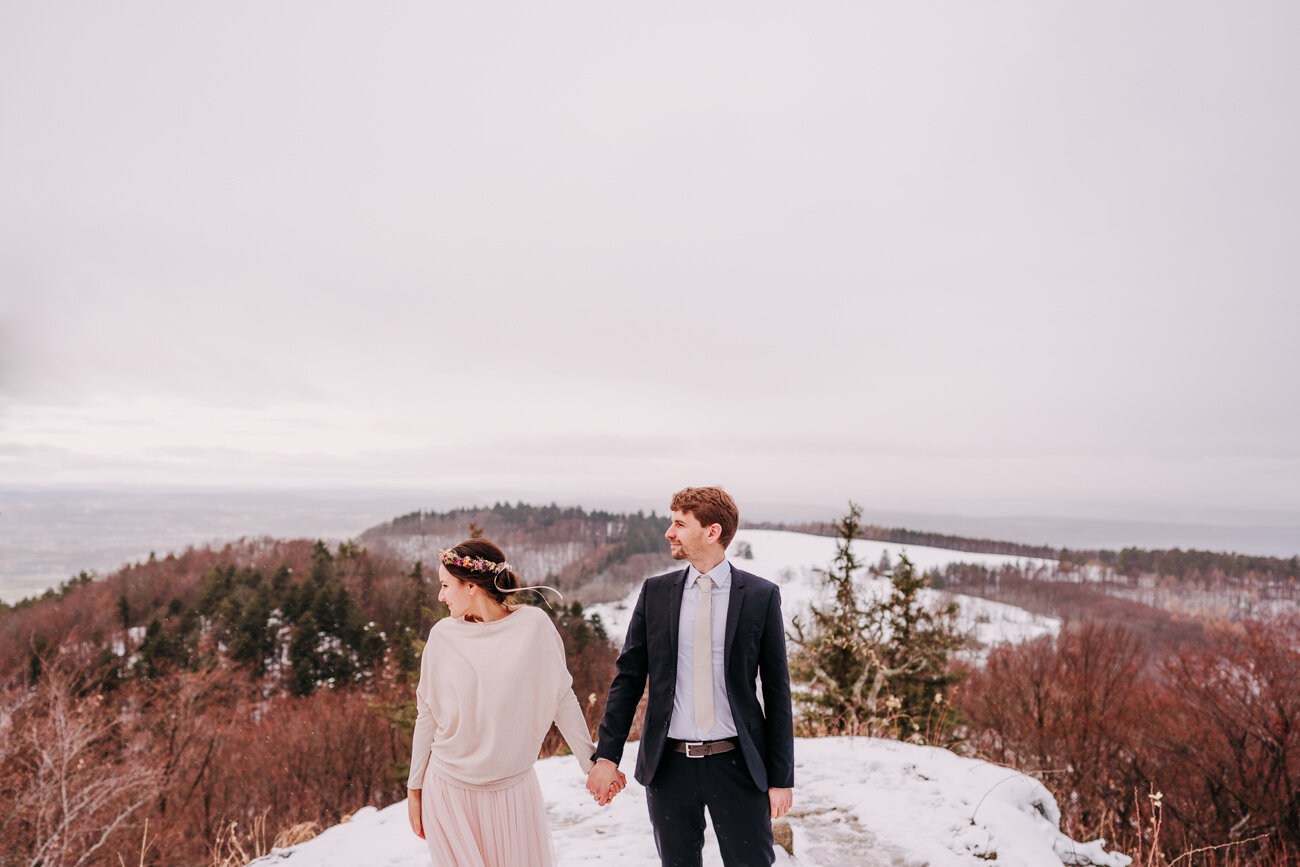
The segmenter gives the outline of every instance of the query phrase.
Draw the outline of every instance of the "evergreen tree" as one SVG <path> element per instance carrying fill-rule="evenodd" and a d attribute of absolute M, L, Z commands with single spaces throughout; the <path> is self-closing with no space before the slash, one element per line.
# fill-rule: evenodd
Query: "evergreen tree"
<path fill-rule="evenodd" d="M 339 607 L 338 590 L 343 588 L 330 577 L 320 584 L 313 579 L 314 596 L 310 611 L 319 629 L 323 632 L 337 635 L 341 624 L 341 613 Z"/>
<path fill-rule="evenodd" d="M 198 598 L 195 606 L 201 615 L 213 616 L 220 607 L 231 595 L 235 580 L 236 569 L 234 565 L 218 566 L 213 567 L 205 577 L 200 587 Z"/>
<path fill-rule="evenodd" d="M 317 682 L 320 677 L 321 659 L 319 649 L 321 642 L 321 636 L 313 615 L 309 612 L 304 614 L 294 628 L 288 652 L 288 659 L 290 670 L 288 687 L 294 695 L 305 696 L 315 691 Z"/>
<path fill-rule="evenodd" d="M 419 669 L 420 659 L 412 629 L 403 616 L 396 628 L 392 643 L 392 652 L 393 660 L 400 672 L 409 675 L 416 673 Z"/>
<path fill-rule="evenodd" d="M 108 692 L 116 689 L 122 680 L 121 659 L 110 647 L 102 647 L 92 666 L 91 674 L 92 678 L 92 686 Z"/>
<path fill-rule="evenodd" d="M 42 634 L 37 634 L 32 640 L 29 655 L 29 683 L 35 685 L 40 678 L 45 668 L 45 658 L 50 646 L 50 641 L 48 637 Z"/>
<path fill-rule="evenodd" d="M 282 599 L 289 586 L 291 578 L 291 571 L 287 565 L 281 564 L 276 570 L 272 578 L 272 594 L 275 599 Z"/>
<path fill-rule="evenodd" d="M 361 633 L 360 639 L 356 646 L 360 665 L 364 668 L 373 670 L 382 663 L 386 647 L 386 642 L 384 636 L 380 630 L 372 625 L 367 625 Z"/>
<path fill-rule="evenodd" d="M 812 605 L 808 628 L 796 616 L 791 640 L 797 647 L 791 661 L 792 677 L 806 686 L 796 694 L 806 720 L 820 733 L 917 736 L 924 722 L 932 740 L 952 726 L 945 704 L 946 690 L 956 678 L 948 669 L 948 655 L 962 643 L 955 622 L 955 603 L 935 612 L 922 606 L 918 595 L 927 583 L 905 556 L 889 573 L 890 594 L 882 599 L 861 601 L 854 577 L 863 567 L 851 547 L 860 530 L 861 508 L 852 502 L 848 514 L 836 524 L 837 549 L 831 568 L 822 572 L 835 600 L 825 609 Z"/>
<path fill-rule="evenodd" d="M 962 676 L 948 666 L 950 655 L 961 647 L 964 640 L 957 623 L 958 605 L 952 601 L 941 607 L 924 606 L 920 601 L 920 592 L 929 586 L 929 576 L 918 571 L 906 556 L 900 556 L 898 564 L 888 577 L 891 583 L 891 595 L 879 607 L 886 621 L 888 641 L 882 649 L 881 664 L 873 677 L 885 684 L 898 707 L 899 724 L 919 733 L 923 724 L 930 730 L 930 740 L 947 735 L 955 723 L 944 707 L 948 690 Z"/>
<path fill-rule="evenodd" d="M 424 574 L 422 561 L 417 561 L 410 575 L 412 591 L 408 602 L 404 602 L 399 617 L 405 618 L 409 626 L 422 641 L 434 623 L 440 619 L 443 613 L 432 606 L 436 596 L 431 591 L 430 585 Z"/>
<path fill-rule="evenodd" d="M 251 662 L 254 673 L 260 677 L 265 671 L 267 659 L 274 654 L 276 634 L 269 624 L 271 612 L 270 594 L 265 586 L 259 586 L 254 592 L 236 625 L 229 655 L 234 662 Z"/>
<path fill-rule="evenodd" d="M 327 546 L 322 541 L 317 541 L 314 546 L 310 574 L 310 578 L 314 584 L 320 585 L 325 583 L 334 576 L 334 562 Z"/>
<path fill-rule="evenodd" d="M 146 628 L 145 636 L 139 648 L 134 668 L 138 676 L 144 679 L 155 679 L 168 664 L 174 661 L 177 655 L 177 647 L 171 636 L 164 630 L 162 620 L 156 615 L 151 620 Z"/>

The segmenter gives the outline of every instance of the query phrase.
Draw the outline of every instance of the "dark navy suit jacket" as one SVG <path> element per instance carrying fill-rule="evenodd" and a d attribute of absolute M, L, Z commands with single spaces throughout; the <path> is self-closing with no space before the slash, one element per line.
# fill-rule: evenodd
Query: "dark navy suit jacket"
<path fill-rule="evenodd" d="M 771 582 L 736 568 L 733 562 L 725 636 L 724 657 L 727 696 L 738 733 L 739 746 L 752 779 L 760 790 L 793 787 L 793 727 L 791 697 L 779 587 Z M 649 786 L 664 752 L 676 687 L 680 609 L 688 569 L 648 578 L 640 590 L 599 729 L 599 742 L 594 757 L 619 762 L 643 691 L 649 682 L 649 695 L 634 778 Z M 756 681 L 761 676 L 763 704 L 759 704 Z"/>

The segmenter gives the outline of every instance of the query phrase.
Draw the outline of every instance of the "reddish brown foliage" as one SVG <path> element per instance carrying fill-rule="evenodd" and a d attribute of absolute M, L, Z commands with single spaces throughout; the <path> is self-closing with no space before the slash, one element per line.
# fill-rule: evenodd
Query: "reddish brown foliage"
<path fill-rule="evenodd" d="M 972 740 L 984 756 L 1041 774 L 1060 802 L 1065 830 L 1076 838 L 1105 837 L 1130 852 L 1157 845 L 1162 852 L 1147 862 L 1155 865 L 1195 849 L 1267 835 L 1248 845 L 1198 854 L 1197 864 L 1286 863 L 1300 842 L 1300 618 L 1290 617 L 1211 628 L 1201 644 L 1160 651 L 1156 665 L 1144 664 L 1141 642 L 1120 628 L 1084 624 L 1058 637 L 995 650 L 985 671 L 974 673 L 962 688 L 959 699 L 970 717 Z M 1160 791 L 1162 834 L 1156 841 L 1146 794 Z"/>
<path fill-rule="evenodd" d="M 46 867 L 77 867 L 108 862 L 129 823 L 143 816 L 162 775 L 141 743 L 124 729 L 112 708 L 99 695 L 79 696 L 82 679 L 77 671 L 53 667 L 32 690 L 12 688 L 0 696 L 0 863 L 42 864 Z"/>
<path fill-rule="evenodd" d="M 398 637 L 422 636 L 432 621 L 433 594 L 427 582 L 391 556 L 343 545 L 331 558 L 332 572 L 359 604 L 363 615 L 388 634 L 387 655 L 344 687 L 323 688 L 306 697 L 288 696 L 279 673 L 259 675 L 254 665 L 230 663 L 231 625 L 199 613 L 200 591 L 211 594 L 213 567 L 239 567 L 270 577 L 286 566 L 291 586 L 311 580 L 315 543 L 260 539 L 130 566 L 104 580 L 71 586 L 62 596 L 0 615 L 0 665 L 11 680 L 0 696 L 0 865 L 41 852 L 47 865 L 86 863 L 141 863 L 141 841 L 148 820 L 147 864 L 214 864 L 214 849 L 256 851 L 254 839 L 271 840 L 301 822 L 330 825 L 365 805 L 385 806 L 405 796 L 405 774 L 398 768 L 409 758 L 410 736 L 394 723 L 392 709 L 412 700 L 413 686 L 399 669 Z M 573 610 L 556 611 L 577 692 L 593 725 L 603 706 L 585 701 L 592 692 L 603 697 L 611 677 L 615 650 Z M 109 651 L 124 644 L 127 656 L 142 652 L 138 639 L 127 640 L 119 600 L 125 598 L 133 627 L 157 618 L 175 643 L 191 642 L 184 653 L 164 659 L 148 677 Z M 59 774 L 40 770 L 42 744 L 52 744 L 75 761 Z M 60 779 L 97 796 L 85 805 L 58 803 Z M 76 834 L 52 835 L 68 816 L 75 818 Z M 49 727 L 56 719 L 79 721 L 59 734 Z M 236 582 L 228 591 L 232 600 L 250 589 Z"/>
<path fill-rule="evenodd" d="M 1172 799 L 1169 807 L 1188 830 L 1190 842 L 1211 843 L 1213 830 L 1227 829 L 1235 839 L 1271 832 L 1295 845 L 1300 844 L 1300 647 L 1300 621 L 1280 619 L 1222 626 L 1211 631 L 1208 646 L 1165 659 L 1167 683 L 1156 712 L 1163 725 L 1153 736 L 1164 761 L 1165 776 L 1188 788 L 1190 797 Z"/>
<path fill-rule="evenodd" d="M 371 698 L 358 690 L 321 692 L 310 697 L 260 699 L 240 674 L 227 670 L 201 674 L 181 673 L 150 685 L 129 684 L 110 695 L 78 696 L 76 682 L 61 667 L 52 667 L 33 690 L 13 688 L 5 696 L 6 727 L 0 785 L 0 849 L 26 862 L 40 855 L 48 865 L 116 863 L 116 853 L 137 864 L 144 825 L 148 820 L 148 864 L 209 863 L 214 840 L 232 821 L 249 830 L 260 817 L 274 834 L 306 819 L 329 825 L 366 804 L 382 806 L 404 797 L 404 788 L 387 771 L 410 747 L 371 707 Z"/>
<path fill-rule="evenodd" d="M 1054 790 L 1073 793 L 1061 801 L 1063 825 L 1067 833 L 1080 837 L 1112 836 L 1115 824 L 1126 825 L 1133 819 L 1130 787 L 1135 776 L 1133 746 L 1147 711 L 1148 694 L 1137 677 L 1144 665 L 1137 640 L 1125 630 L 1088 623 L 1055 639 L 1045 638 L 1023 645 L 998 648 L 991 654 L 985 669 L 974 672 L 960 689 L 958 700 L 982 735 L 979 742 L 983 752 L 994 760 L 1041 773 Z"/>

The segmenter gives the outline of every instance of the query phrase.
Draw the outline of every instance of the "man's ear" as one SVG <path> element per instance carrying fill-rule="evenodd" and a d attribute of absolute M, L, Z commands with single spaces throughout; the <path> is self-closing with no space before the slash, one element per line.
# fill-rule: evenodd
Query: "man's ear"
<path fill-rule="evenodd" d="M 719 541 L 722 533 L 722 526 L 718 523 L 713 523 L 706 529 L 707 537 L 707 541 L 712 542 Z"/>

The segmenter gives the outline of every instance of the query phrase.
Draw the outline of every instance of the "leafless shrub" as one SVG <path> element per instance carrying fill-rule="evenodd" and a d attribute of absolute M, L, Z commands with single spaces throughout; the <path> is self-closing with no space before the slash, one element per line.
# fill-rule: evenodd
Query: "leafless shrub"
<path fill-rule="evenodd" d="M 0 751 L 4 788 L 0 792 L 0 841 L 12 863 L 44 867 L 70 867 L 105 862 L 115 836 L 125 831 L 125 823 L 152 800 L 161 774 L 149 758 L 123 737 L 116 715 L 99 694 L 78 695 L 79 673 L 56 663 L 46 666 L 39 680 L 30 688 L 13 688 L 6 693 Z"/>

